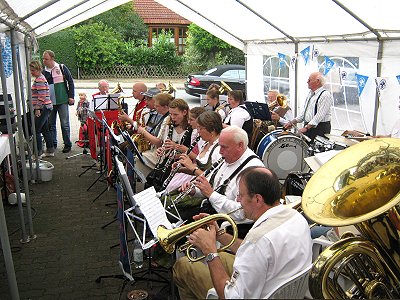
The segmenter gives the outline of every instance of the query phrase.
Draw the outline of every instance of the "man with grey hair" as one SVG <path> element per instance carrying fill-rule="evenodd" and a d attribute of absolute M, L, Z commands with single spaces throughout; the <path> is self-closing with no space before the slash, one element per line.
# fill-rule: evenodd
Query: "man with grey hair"
<path fill-rule="evenodd" d="M 310 92 L 305 103 L 305 107 L 299 115 L 288 123 L 284 125 L 284 128 L 288 129 L 300 122 L 304 122 L 304 127 L 300 128 L 299 132 L 309 137 L 313 141 L 317 135 L 322 136 L 331 132 L 331 108 L 333 104 L 333 97 L 330 92 L 324 89 L 325 79 L 320 72 L 315 72 L 310 74 L 308 81 L 307 81 Z"/>
<path fill-rule="evenodd" d="M 92 99 L 93 98 L 98 95 L 108 95 L 109 91 L 109 84 L 107 80 L 103 79 L 98 82 L 98 86 L 99 92 L 96 93 L 92 95 Z"/>
<path fill-rule="evenodd" d="M 236 201 L 238 189 L 236 180 L 239 172 L 251 166 L 265 167 L 263 163 L 248 146 L 248 138 L 247 133 L 243 129 L 233 125 L 223 129 L 219 138 L 220 154 L 225 159 L 220 168 L 211 173 L 207 178 L 201 175 L 195 180 L 196 192 L 201 194 L 208 199 L 209 203 L 216 212 L 221 213 L 228 213 L 240 207 L 240 203 Z M 234 220 L 241 221 L 245 219 L 242 212 L 239 211 L 231 215 Z"/>

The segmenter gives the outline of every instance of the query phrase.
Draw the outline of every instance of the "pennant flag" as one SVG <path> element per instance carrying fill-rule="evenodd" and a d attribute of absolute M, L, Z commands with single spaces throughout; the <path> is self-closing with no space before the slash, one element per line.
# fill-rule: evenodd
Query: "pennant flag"
<path fill-rule="evenodd" d="M 320 54 L 320 53 L 319 49 L 313 46 L 312 55 L 312 60 L 315 60 Z"/>
<path fill-rule="evenodd" d="M 285 61 L 286 55 L 281 53 L 278 53 L 279 61 L 279 68 L 280 68 L 284 65 Z"/>
<path fill-rule="evenodd" d="M 7 36 L 3 37 L 2 38 L 2 49 L 1 53 L 4 66 L 4 70 L 6 77 L 7 78 L 8 78 L 12 75 L 13 71 L 11 43 L 10 38 Z"/>
<path fill-rule="evenodd" d="M 400 85 L 400 75 L 397 75 L 396 77 Z"/>
<path fill-rule="evenodd" d="M 365 75 L 361 75 L 356 73 L 356 76 L 358 88 L 358 96 L 360 96 L 364 88 L 369 77 Z"/>
<path fill-rule="evenodd" d="M 310 46 L 307 47 L 300 52 L 304 60 L 306 66 L 307 64 L 309 59 L 310 53 Z"/>
<path fill-rule="evenodd" d="M 293 70 L 295 69 L 295 67 L 297 59 L 297 52 L 296 54 L 292 56 L 290 60 L 290 64 Z"/>
<path fill-rule="evenodd" d="M 325 56 L 325 65 L 324 74 L 323 74 L 324 76 L 332 69 L 334 65 L 334 61 L 329 58 L 330 57 Z"/>
<path fill-rule="evenodd" d="M 341 87 L 343 85 L 343 81 L 347 80 L 347 75 L 348 77 L 347 71 L 342 69 L 340 67 L 338 68 L 339 74 L 339 78 Z"/>

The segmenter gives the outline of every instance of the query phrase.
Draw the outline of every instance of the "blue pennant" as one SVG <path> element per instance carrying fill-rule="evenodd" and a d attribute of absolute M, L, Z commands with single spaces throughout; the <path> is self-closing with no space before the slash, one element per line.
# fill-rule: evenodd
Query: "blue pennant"
<path fill-rule="evenodd" d="M 326 56 L 325 57 L 325 63 L 324 76 L 333 68 L 334 64 L 335 64 L 333 60 Z"/>
<path fill-rule="evenodd" d="M 369 77 L 365 75 L 361 75 L 356 73 L 356 76 L 358 88 L 358 96 L 360 96 L 363 91 L 364 88 Z"/>
<path fill-rule="evenodd" d="M 307 47 L 300 52 L 304 60 L 306 66 L 307 64 L 309 59 L 310 53 L 310 46 Z"/>
<path fill-rule="evenodd" d="M 400 85 L 400 75 L 397 75 L 396 77 Z"/>
<path fill-rule="evenodd" d="M 283 64 L 284 65 L 286 57 L 286 55 L 281 53 L 278 53 L 279 61 L 279 68 L 282 68 Z"/>

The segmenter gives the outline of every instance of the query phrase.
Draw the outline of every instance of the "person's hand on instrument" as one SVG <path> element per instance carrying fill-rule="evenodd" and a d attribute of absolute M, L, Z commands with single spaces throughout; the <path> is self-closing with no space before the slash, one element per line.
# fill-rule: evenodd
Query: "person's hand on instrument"
<path fill-rule="evenodd" d="M 201 175 L 196 178 L 195 183 L 196 187 L 200 189 L 201 193 L 206 197 L 209 198 L 213 192 L 214 191 L 212 186 L 211 185 L 208 181 L 206 177 L 202 175 Z"/>

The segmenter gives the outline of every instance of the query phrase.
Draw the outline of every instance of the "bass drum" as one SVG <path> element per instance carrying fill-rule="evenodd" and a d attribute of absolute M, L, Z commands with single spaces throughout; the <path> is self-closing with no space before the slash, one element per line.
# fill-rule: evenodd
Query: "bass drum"
<path fill-rule="evenodd" d="M 307 164 L 305 163 L 304 158 L 308 157 L 308 146 L 306 142 L 298 137 L 289 132 L 281 130 L 276 130 L 263 137 L 258 146 L 256 153 L 262 160 L 267 168 L 271 169 L 277 174 L 278 178 L 284 180 L 290 172 L 298 171 L 299 172 L 305 172 L 308 168 Z"/>

